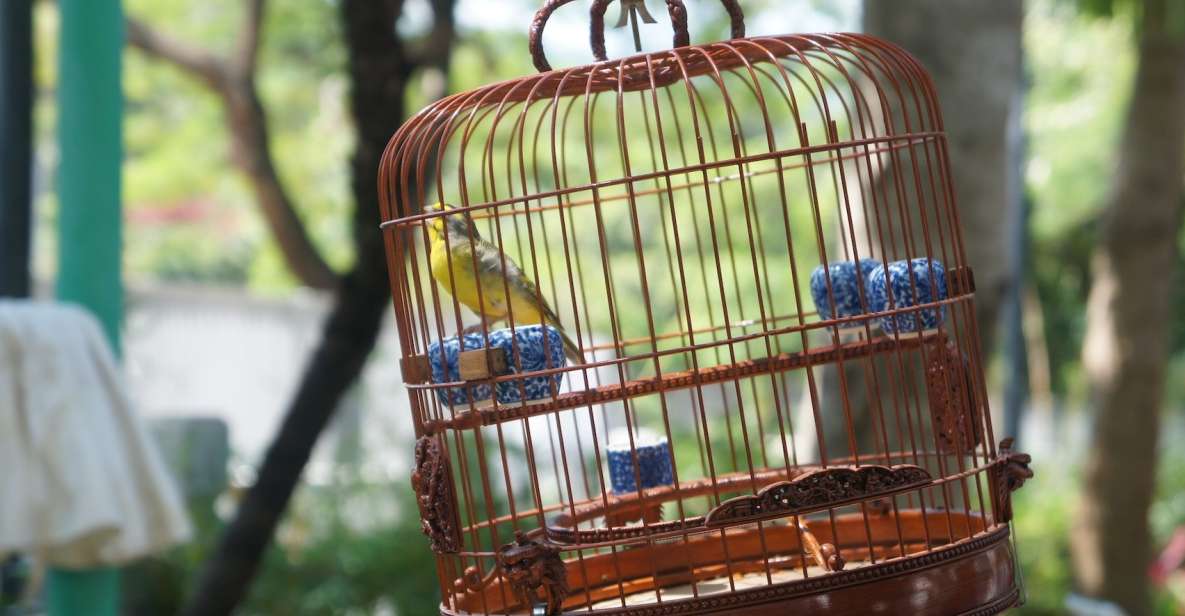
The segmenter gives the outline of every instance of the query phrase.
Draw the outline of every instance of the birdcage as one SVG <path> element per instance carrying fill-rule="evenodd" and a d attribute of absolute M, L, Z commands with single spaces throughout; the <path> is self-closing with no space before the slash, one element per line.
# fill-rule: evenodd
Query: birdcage
<path fill-rule="evenodd" d="M 915 59 L 891 43 L 857 33 L 745 37 L 741 8 L 725 0 L 733 40 L 690 46 L 683 2 L 667 0 L 675 48 L 607 61 L 603 30 L 608 0 L 591 2 L 593 65 L 552 71 L 542 49 L 542 30 L 553 11 L 571 0 L 548 0 L 531 25 L 530 52 L 540 73 L 450 96 L 417 113 L 392 137 L 380 173 L 382 212 L 404 376 L 416 435 L 413 482 L 439 578 L 442 614 L 784 614 L 797 607 L 813 613 L 988 614 L 1016 605 L 1020 588 L 1009 531 L 1010 495 L 1029 475 L 1028 458 L 993 438 L 973 308 L 974 284 L 962 241 L 940 110 L 931 79 Z M 650 17 L 638 0 L 626 0 L 623 15 Z"/>

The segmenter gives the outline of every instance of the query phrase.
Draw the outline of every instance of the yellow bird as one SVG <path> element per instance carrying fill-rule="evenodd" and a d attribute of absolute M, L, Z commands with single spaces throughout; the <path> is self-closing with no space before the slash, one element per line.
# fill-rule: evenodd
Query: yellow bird
<path fill-rule="evenodd" d="M 563 340 L 565 354 L 573 364 L 583 364 L 583 358 L 578 348 L 563 330 L 558 317 L 542 298 L 535 285 L 515 262 L 492 244 L 481 237 L 471 218 L 465 213 L 453 213 L 445 216 L 428 219 L 429 257 L 432 277 L 461 303 L 476 313 L 488 324 L 507 319 L 512 311 L 515 324 L 549 324 L 558 330 Z M 440 204 L 425 207 L 425 213 L 442 211 Z M 454 207 L 446 204 L 445 210 Z"/>

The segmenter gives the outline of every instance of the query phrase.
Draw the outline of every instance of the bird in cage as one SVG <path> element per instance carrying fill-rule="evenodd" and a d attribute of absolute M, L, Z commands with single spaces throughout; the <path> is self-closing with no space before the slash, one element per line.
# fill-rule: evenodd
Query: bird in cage
<path fill-rule="evenodd" d="M 508 319 L 512 313 L 516 324 L 543 324 L 553 326 L 561 335 L 566 356 L 573 364 L 583 364 L 581 351 L 563 329 L 558 316 L 542 297 L 534 283 L 516 262 L 481 236 L 471 217 L 462 211 L 427 219 L 431 274 L 438 284 L 488 324 Z M 425 214 L 454 209 L 453 205 L 437 203 L 424 208 Z"/>

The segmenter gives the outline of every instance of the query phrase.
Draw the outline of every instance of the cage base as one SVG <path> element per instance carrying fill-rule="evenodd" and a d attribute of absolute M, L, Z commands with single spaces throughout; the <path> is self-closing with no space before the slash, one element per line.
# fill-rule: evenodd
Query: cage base
<path fill-rule="evenodd" d="M 563 614 L 638 615 L 658 616 L 692 614 L 771 616 L 792 613 L 822 613 L 832 615 L 894 614 L 981 615 L 1000 613 L 1017 604 L 1020 599 L 1008 526 L 996 525 L 937 548 L 903 557 L 878 556 L 875 562 L 858 557 L 858 550 L 844 549 L 846 565 L 842 571 L 826 571 L 813 565 L 804 569 L 798 556 L 771 557 L 769 579 L 764 562 L 700 567 L 689 580 L 668 577 L 658 583 L 654 578 L 639 578 L 596 588 L 571 588 Z M 441 606 L 442 616 L 470 616 L 476 614 L 530 614 L 520 606 L 504 607 L 462 601 L 455 607 Z M 936 529 L 947 513 L 933 510 L 923 515 Z M 490 588 L 486 597 L 491 600 L 496 589 Z"/>
<path fill-rule="evenodd" d="M 715 578 L 697 582 L 694 595 L 691 584 L 662 588 L 662 603 L 654 590 L 625 596 L 625 607 L 620 599 L 602 601 L 591 606 L 596 614 L 646 614 L 652 616 L 671 614 L 693 614 L 770 616 L 799 613 L 860 616 L 872 613 L 891 614 L 939 615 L 962 614 L 984 615 L 1000 613 L 1017 604 L 1019 596 L 1011 571 L 1011 547 L 1006 533 L 965 554 L 947 556 L 932 566 L 912 567 L 909 561 L 923 557 L 911 557 L 874 565 L 863 562 L 848 562 L 843 572 L 828 572 L 816 566 L 808 568 L 805 579 L 801 569 L 774 570 L 768 579 L 764 571 Z M 564 614 L 587 614 L 586 609 L 572 609 Z M 1007 570 L 998 570 L 1001 565 L 1008 563 Z"/>

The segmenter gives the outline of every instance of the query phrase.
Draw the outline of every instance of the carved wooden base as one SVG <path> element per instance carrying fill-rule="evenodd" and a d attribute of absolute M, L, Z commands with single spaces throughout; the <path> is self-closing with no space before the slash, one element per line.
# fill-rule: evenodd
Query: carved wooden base
<path fill-rule="evenodd" d="M 835 544 L 846 565 L 842 570 L 828 571 L 803 557 L 806 553 L 798 527 L 788 524 L 741 527 L 676 541 L 647 545 L 613 553 L 587 554 L 579 561 L 573 553 L 564 554 L 567 571 L 567 597 L 563 603 L 563 614 L 628 614 L 658 616 L 680 614 L 748 615 L 817 614 L 995 614 L 1017 604 L 1014 558 L 1006 526 L 992 525 L 980 516 L 941 511 L 906 510 L 898 514 L 870 515 L 868 527 L 860 514 L 838 515 L 834 527 L 826 517 L 805 522 L 819 541 Z M 442 615 L 463 616 L 478 614 L 530 614 L 503 582 L 496 580 L 480 591 L 454 594 L 441 609 Z M 873 551 L 868 550 L 870 532 Z"/>

